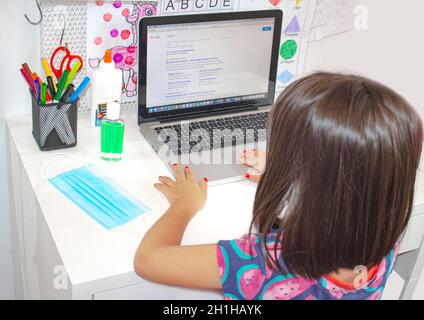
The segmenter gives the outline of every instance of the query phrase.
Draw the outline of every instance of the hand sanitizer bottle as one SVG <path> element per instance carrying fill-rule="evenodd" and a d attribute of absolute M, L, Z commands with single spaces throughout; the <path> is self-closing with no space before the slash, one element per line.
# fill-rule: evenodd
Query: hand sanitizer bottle
<path fill-rule="evenodd" d="M 108 112 L 108 104 L 113 101 L 121 102 L 122 86 L 122 70 L 114 68 L 116 67 L 112 59 L 112 54 L 110 49 L 107 49 L 103 60 L 97 70 L 93 72 L 92 80 L 91 103 L 91 127 L 100 127 L 102 118 L 106 116 Z"/>
<path fill-rule="evenodd" d="M 101 120 L 101 158 L 105 160 L 112 161 L 116 161 L 121 160 L 122 156 L 124 133 L 124 121 L 120 119 L 120 104 L 117 102 L 109 102 L 108 105 L 107 116 Z"/>

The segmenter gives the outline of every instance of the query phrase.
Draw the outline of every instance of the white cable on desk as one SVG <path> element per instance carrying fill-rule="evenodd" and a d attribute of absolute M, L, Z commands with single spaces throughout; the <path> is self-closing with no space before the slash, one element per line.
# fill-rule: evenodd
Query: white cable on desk
<path fill-rule="evenodd" d="M 76 161 L 74 162 L 79 162 L 83 165 L 85 165 L 85 162 L 72 155 L 70 155 L 66 153 L 56 153 L 52 155 L 43 162 L 43 164 L 40 169 L 40 174 L 45 181 L 52 177 L 45 176 L 45 171 L 46 167 L 50 164 L 52 159 L 56 158 L 58 156 L 64 156 L 69 158 L 70 159 Z"/>

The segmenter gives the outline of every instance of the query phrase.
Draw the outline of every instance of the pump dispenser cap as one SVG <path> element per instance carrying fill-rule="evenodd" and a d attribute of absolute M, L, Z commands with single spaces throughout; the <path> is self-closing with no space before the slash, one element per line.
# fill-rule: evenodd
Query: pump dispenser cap
<path fill-rule="evenodd" d="M 105 53 L 104 59 L 104 63 L 111 63 L 112 61 L 112 57 L 111 50 L 109 49 L 107 49 Z"/>
<path fill-rule="evenodd" d="M 110 119 L 111 120 L 119 120 L 120 116 L 120 103 L 116 101 L 113 101 L 107 104 L 107 113 L 106 118 Z"/>

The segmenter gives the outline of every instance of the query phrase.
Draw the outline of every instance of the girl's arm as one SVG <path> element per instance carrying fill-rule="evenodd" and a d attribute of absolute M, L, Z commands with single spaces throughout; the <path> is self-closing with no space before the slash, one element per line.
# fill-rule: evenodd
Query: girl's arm
<path fill-rule="evenodd" d="M 134 268 L 137 274 L 147 280 L 165 284 L 199 288 L 222 288 L 219 273 L 216 257 L 216 244 L 181 246 L 181 241 L 187 225 L 197 212 L 202 209 L 206 201 L 207 193 L 207 179 L 202 179 L 198 184 L 191 170 L 187 167 L 182 171 L 178 165 L 174 165 L 176 180 L 166 177 L 159 177 L 160 183 L 154 184 L 155 188 L 162 192 L 170 203 L 170 207 L 158 221 L 151 227 L 142 240 L 136 252 L 134 260 Z"/>

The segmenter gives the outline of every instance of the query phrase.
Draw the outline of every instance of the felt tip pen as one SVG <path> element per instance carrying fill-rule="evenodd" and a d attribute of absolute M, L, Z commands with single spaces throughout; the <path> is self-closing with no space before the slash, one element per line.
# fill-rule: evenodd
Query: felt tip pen
<path fill-rule="evenodd" d="M 34 72 L 32 75 L 32 77 L 34 80 L 35 83 L 35 80 L 38 80 L 40 86 L 39 90 L 40 88 L 40 94 L 41 92 L 41 85 L 43 82 L 40 77 L 39 77 L 37 73 Z"/>
<path fill-rule="evenodd" d="M 43 82 L 41 86 L 41 92 L 40 103 L 41 105 L 45 105 L 46 103 L 47 84 Z"/>
<path fill-rule="evenodd" d="M 23 63 L 22 66 L 22 67 L 24 70 L 28 75 L 29 76 L 31 77 L 32 73 L 32 72 L 27 63 Z"/>
<path fill-rule="evenodd" d="M 43 57 L 41 60 L 42 65 L 46 76 L 50 76 L 50 77 L 52 76 L 52 72 L 51 70 L 47 59 Z"/>
<path fill-rule="evenodd" d="M 72 94 L 72 93 L 74 89 L 74 85 L 72 84 L 70 84 L 66 89 L 62 96 L 60 100 L 60 102 L 64 102 L 68 101 L 68 100 Z"/>
<path fill-rule="evenodd" d="M 21 67 L 20 71 L 24 78 L 28 84 L 30 88 L 34 95 L 35 97 L 36 95 L 36 90 L 33 79 L 29 76 L 28 75 L 26 71 L 22 68 Z"/>
<path fill-rule="evenodd" d="M 35 79 L 39 79 L 37 80 L 41 83 L 42 82 L 41 79 L 36 72 L 34 72 L 32 73 L 32 77 L 35 81 Z"/>
<path fill-rule="evenodd" d="M 54 78 L 48 61 L 46 58 L 42 58 L 41 60 L 42 64 L 46 77 Z M 55 83 L 52 80 L 52 84 L 53 82 L 55 93 L 57 89 L 57 88 Z"/>
<path fill-rule="evenodd" d="M 65 84 L 64 90 L 66 90 L 69 85 L 72 81 L 79 69 L 81 65 L 81 63 L 78 59 L 74 64 L 67 78 L 67 80 Z"/>
<path fill-rule="evenodd" d="M 65 84 L 69 73 L 67 70 L 64 70 L 59 82 L 58 89 L 55 96 L 54 100 L 55 102 L 59 102 L 63 91 L 64 89 Z"/>
<path fill-rule="evenodd" d="M 30 70 L 29 69 L 27 65 L 26 64 L 22 64 L 22 71 L 30 78 L 32 78 L 32 71 Z M 26 65 L 26 68 L 23 66 Z"/>
<path fill-rule="evenodd" d="M 41 87 L 40 83 L 38 79 L 35 79 L 34 81 L 36 89 L 36 98 L 37 102 L 40 102 L 41 92 Z"/>
<path fill-rule="evenodd" d="M 83 91 L 90 81 L 90 78 L 86 76 L 76 90 L 70 98 L 69 101 L 72 102 L 78 99 L 78 98 L 82 91 Z"/>
<path fill-rule="evenodd" d="M 51 76 L 47 76 L 47 84 L 52 98 L 54 98 L 56 94 L 56 88 L 53 80 Z"/>

